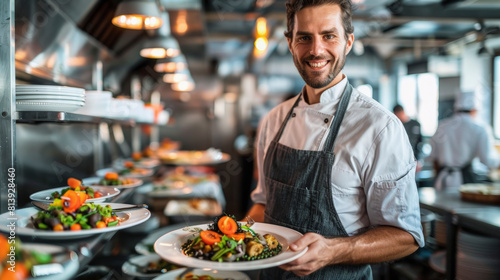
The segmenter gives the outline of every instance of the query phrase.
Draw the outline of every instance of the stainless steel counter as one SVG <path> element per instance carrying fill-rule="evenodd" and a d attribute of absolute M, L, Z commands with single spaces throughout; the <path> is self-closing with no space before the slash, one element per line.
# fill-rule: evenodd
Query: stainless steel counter
<path fill-rule="evenodd" d="M 460 226 L 474 229 L 475 231 L 479 231 L 485 234 L 493 237 L 500 238 L 500 207 L 494 207 L 490 208 L 486 208 L 476 212 L 469 212 L 459 213 L 457 216 L 458 220 L 457 222 Z"/>
<path fill-rule="evenodd" d="M 500 238 L 500 206 L 464 201 L 460 198 L 460 194 L 458 191 L 454 192 L 438 192 L 433 188 L 428 187 L 419 189 L 420 204 L 421 208 L 430 210 L 438 214 L 442 215 L 445 221 L 447 229 L 446 238 L 446 279 L 455 279 L 456 267 L 456 258 L 457 232 L 459 227 L 472 229 L 483 234 Z"/>

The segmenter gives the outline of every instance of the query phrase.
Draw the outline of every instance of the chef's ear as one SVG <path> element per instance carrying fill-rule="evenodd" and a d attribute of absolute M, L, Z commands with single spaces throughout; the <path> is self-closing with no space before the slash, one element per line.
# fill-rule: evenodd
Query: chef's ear
<path fill-rule="evenodd" d="M 287 39 L 289 50 L 293 57 L 293 50 L 292 46 L 293 38 L 287 37 L 286 37 Z"/>
<path fill-rule="evenodd" d="M 348 36 L 347 40 L 346 45 L 345 55 L 347 56 L 347 55 L 351 50 L 352 49 L 355 38 L 353 33 L 350 33 Z"/>

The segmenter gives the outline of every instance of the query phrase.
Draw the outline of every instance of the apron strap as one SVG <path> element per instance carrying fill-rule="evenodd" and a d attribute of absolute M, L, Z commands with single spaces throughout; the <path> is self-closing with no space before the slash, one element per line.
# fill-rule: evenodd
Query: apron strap
<path fill-rule="evenodd" d="M 323 149 L 325 152 L 329 151 L 333 152 L 334 147 L 337 136 L 340 129 L 341 124 L 348 106 L 353 89 L 352 84 L 347 84 L 346 88 L 343 94 L 337 110 L 335 115 L 333 123 L 330 128 L 330 131 Z"/>
<path fill-rule="evenodd" d="M 294 108 L 297 106 L 302 96 L 302 92 L 301 94 L 299 94 L 295 101 L 293 106 L 292 107 L 289 111 L 284 121 L 283 121 L 279 130 L 276 134 L 273 140 L 273 141 L 278 142 L 279 142 L 281 136 L 287 123 L 291 116 Z"/>

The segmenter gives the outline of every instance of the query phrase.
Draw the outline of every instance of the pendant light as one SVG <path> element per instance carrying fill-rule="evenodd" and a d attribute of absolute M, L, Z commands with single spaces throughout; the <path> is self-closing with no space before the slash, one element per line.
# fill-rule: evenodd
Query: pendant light
<path fill-rule="evenodd" d="M 160 13 L 159 8 L 155 2 L 151 0 L 123 0 L 118 6 L 114 16 L 112 20 L 112 23 L 117 26 L 122 28 L 138 30 L 147 29 L 156 29 L 160 28 L 163 24 Z"/>
<path fill-rule="evenodd" d="M 195 86 L 194 80 L 191 77 L 190 79 L 171 84 L 171 86 L 172 90 L 177 91 L 190 91 L 194 90 Z"/>
<path fill-rule="evenodd" d="M 144 42 L 144 44 L 139 54 L 143 57 L 155 59 L 160 59 L 168 57 L 177 57 L 180 53 L 180 48 L 178 43 L 176 39 L 171 36 L 170 23 L 168 14 L 166 11 L 162 11 L 161 18 L 164 23 L 157 31 L 155 35 L 151 38 Z"/>
<path fill-rule="evenodd" d="M 163 77 L 163 82 L 168 83 L 177 83 L 188 80 L 192 79 L 191 75 L 189 70 L 186 69 L 182 71 L 178 71 L 171 73 L 166 73 Z"/>
<path fill-rule="evenodd" d="M 154 67 L 155 71 L 161 73 L 173 73 L 178 71 L 182 71 L 186 69 L 187 69 L 187 63 L 186 59 L 184 55 L 180 54 L 180 55 L 173 57 L 168 57 L 163 59 L 157 60 L 156 64 Z"/>

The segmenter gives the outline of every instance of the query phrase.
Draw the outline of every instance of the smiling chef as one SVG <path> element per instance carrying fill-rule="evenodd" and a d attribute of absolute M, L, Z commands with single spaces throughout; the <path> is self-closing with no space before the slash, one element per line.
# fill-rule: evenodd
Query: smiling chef
<path fill-rule="evenodd" d="M 350 0 L 292 0 L 287 2 L 287 29 L 285 33 L 295 65 L 306 84 L 299 95 L 277 106 L 263 119 L 258 133 L 257 148 L 257 161 L 259 173 L 258 186 L 252 194 L 253 205 L 248 214 L 258 222 L 272 223 L 296 230 L 305 235 L 289 246 L 292 251 L 301 251 L 308 246 L 307 252 L 297 259 L 277 267 L 262 271 L 260 279 L 293 279 L 300 275 L 304 279 L 372 279 L 371 267 L 367 264 L 393 260 L 409 255 L 424 244 L 420 220 L 419 200 L 415 180 L 416 161 L 406 133 L 400 121 L 389 111 L 373 100 L 352 87 L 342 70 L 354 40 L 352 22 L 352 4 Z"/>

